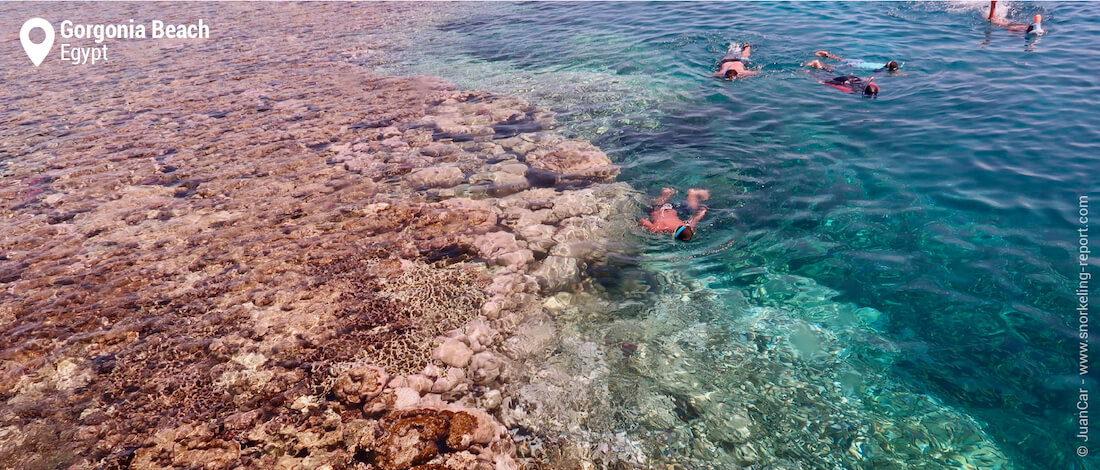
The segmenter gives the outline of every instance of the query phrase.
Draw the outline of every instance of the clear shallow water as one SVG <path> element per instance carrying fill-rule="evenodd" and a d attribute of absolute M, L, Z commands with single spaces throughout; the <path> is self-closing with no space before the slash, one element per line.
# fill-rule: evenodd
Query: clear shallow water
<path fill-rule="evenodd" d="M 421 57 L 415 70 L 449 78 L 464 86 L 520 94 L 555 110 L 569 132 L 595 141 L 624 167 L 622 179 L 651 194 L 663 186 L 710 188 L 712 212 L 695 244 L 674 246 L 655 239 L 636 257 L 626 257 L 621 268 L 641 281 L 609 284 L 614 294 L 629 298 L 643 286 L 662 298 L 681 295 L 655 270 L 676 271 L 680 282 L 699 282 L 715 296 L 721 315 L 708 317 L 702 328 L 746 330 L 744 321 L 773 323 L 766 330 L 798 347 L 828 336 L 845 348 L 834 352 L 873 381 L 889 381 L 972 417 L 1018 468 L 1094 468 L 1094 462 L 1075 458 L 1076 342 L 1072 300 L 1077 197 L 1097 188 L 1092 179 L 1100 168 L 1100 80 L 1090 66 L 1100 59 L 1100 6 L 1080 3 L 1003 3 L 1018 22 L 1042 12 L 1049 34 L 1034 42 L 981 21 L 982 2 L 924 3 L 575 4 L 459 5 L 465 19 L 447 22 L 410 52 Z M 877 76 L 883 92 L 876 100 L 861 99 L 819 85 L 798 66 L 820 48 L 847 57 L 901 60 L 904 74 Z M 706 77 L 731 41 L 751 42 L 762 75 L 730 83 Z M 634 303 L 610 316 L 668 316 L 661 303 L 638 312 Z M 596 335 L 611 329 L 604 317 L 589 326 Z M 802 282 L 818 286 L 808 291 L 790 287 Z"/>

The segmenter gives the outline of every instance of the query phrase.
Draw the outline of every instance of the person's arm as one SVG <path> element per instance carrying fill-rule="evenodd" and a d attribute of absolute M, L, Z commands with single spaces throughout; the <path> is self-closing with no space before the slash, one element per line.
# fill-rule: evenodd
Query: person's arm
<path fill-rule="evenodd" d="M 640 225 L 647 229 L 651 231 L 654 231 L 654 225 L 650 220 L 646 219 L 639 219 L 638 221 L 639 225 Z"/>
<path fill-rule="evenodd" d="M 811 61 L 803 64 L 813 69 L 819 70 L 823 70 L 831 72 L 834 68 L 833 66 L 825 64 L 820 61 L 816 59 Z"/>
<path fill-rule="evenodd" d="M 822 50 L 820 51 L 816 51 L 815 54 L 816 56 L 835 60 L 843 60 L 843 58 L 842 57 L 831 54 L 826 51 Z"/>
<path fill-rule="evenodd" d="M 990 3 L 988 19 L 991 22 L 995 21 L 994 20 L 994 15 L 997 1 L 995 0 L 991 0 Z"/>
<path fill-rule="evenodd" d="M 704 217 L 707 211 L 707 206 L 702 206 L 687 224 L 693 227 Z"/>

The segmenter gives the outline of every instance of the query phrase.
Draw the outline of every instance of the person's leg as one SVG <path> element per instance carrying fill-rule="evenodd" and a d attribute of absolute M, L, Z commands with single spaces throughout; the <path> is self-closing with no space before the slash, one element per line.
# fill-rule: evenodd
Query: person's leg
<path fill-rule="evenodd" d="M 693 188 L 688 190 L 687 197 L 687 205 L 693 210 L 698 210 L 700 201 L 705 201 L 709 199 L 710 194 L 708 190 L 707 190 Z"/>

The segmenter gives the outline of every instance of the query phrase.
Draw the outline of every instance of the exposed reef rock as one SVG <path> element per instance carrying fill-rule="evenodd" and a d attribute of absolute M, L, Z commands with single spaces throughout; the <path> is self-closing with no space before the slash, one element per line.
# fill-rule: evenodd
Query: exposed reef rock
<path fill-rule="evenodd" d="M 528 379 L 528 362 L 547 358 L 552 327 L 542 299 L 559 291 L 571 291 L 607 253 L 608 235 L 630 226 L 630 188 L 613 180 L 617 170 L 597 147 L 554 134 L 554 115 L 511 97 L 462 90 L 430 77 L 382 77 L 314 52 L 344 48 L 339 38 L 269 34 L 254 40 L 246 31 L 277 26 L 243 6 L 221 27 L 261 73 L 236 73 L 237 61 L 154 63 L 135 44 L 119 44 L 125 66 L 112 62 L 96 70 L 101 79 L 124 86 L 125 94 L 104 86 L 77 95 L 37 81 L 58 79 L 60 72 L 46 68 L 33 75 L 15 72 L 11 84 L 45 91 L 13 97 L 10 109 L 22 109 L 29 99 L 52 102 L 51 111 L 32 119 L 19 113 L 0 130 L 8 154 L 0 160 L 5 185 L 0 185 L 0 361 L 0 462 L 20 462 L 23 468 L 400 468 L 499 469 L 535 467 L 576 460 L 517 450 L 517 438 L 502 423 L 525 404 L 515 393 Z M 373 5 L 371 25 L 415 20 L 415 5 Z M 343 6 L 290 17 L 289 25 L 339 20 Z M 552 438 L 553 429 L 527 429 L 524 442 Z M 219 49 L 205 43 L 188 53 L 217 58 Z"/>

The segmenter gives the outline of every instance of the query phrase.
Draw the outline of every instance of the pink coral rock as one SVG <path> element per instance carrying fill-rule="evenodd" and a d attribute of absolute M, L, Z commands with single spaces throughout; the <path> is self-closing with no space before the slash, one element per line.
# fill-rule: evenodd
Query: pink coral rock
<path fill-rule="evenodd" d="M 418 391 L 412 388 L 407 387 L 403 387 L 394 390 L 395 399 L 393 405 L 394 409 L 408 409 L 416 407 L 420 399 L 420 395 Z"/>
<path fill-rule="evenodd" d="M 472 350 L 463 342 L 457 339 L 451 338 L 443 342 L 433 353 L 433 357 L 452 367 L 464 368 L 468 365 L 473 354 Z"/>

